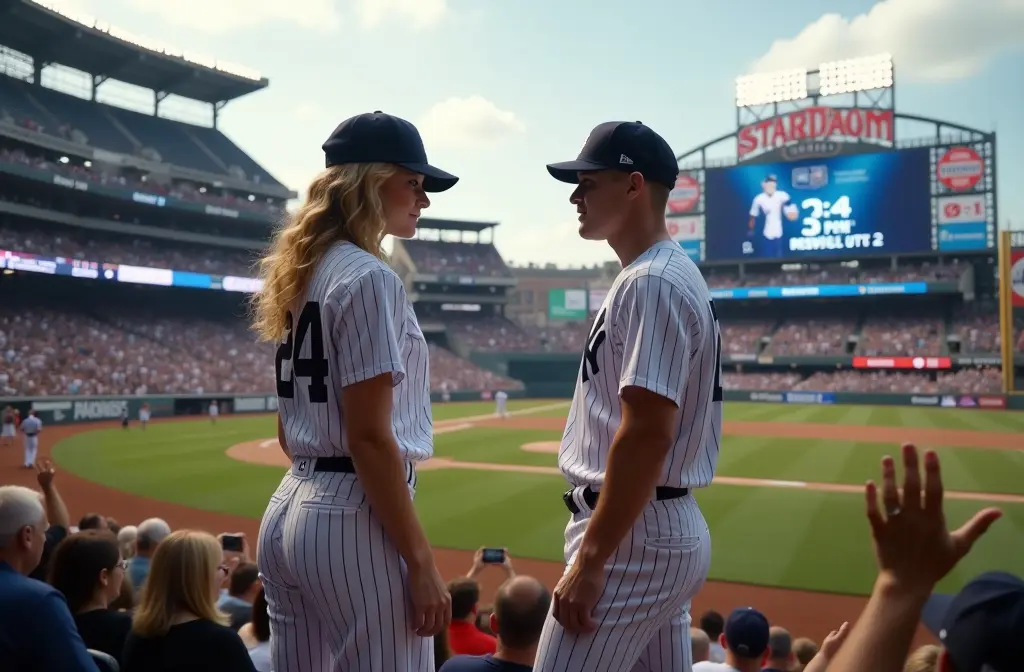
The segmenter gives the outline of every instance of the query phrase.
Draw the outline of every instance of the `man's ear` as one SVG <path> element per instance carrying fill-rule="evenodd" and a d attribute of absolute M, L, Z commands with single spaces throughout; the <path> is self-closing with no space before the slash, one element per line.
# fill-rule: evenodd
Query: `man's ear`
<path fill-rule="evenodd" d="M 726 637 L 725 636 L 722 632 L 719 636 L 718 641 L 719 645 L 724 649 L 728 649 Z"/>
<path fill-rule="evenodd" d="M 492 633 L 496 636 L 498 635 L 498 621 L 496 616 L 494 612 L 492 612 L 489 617 L 489 625 Z"/>
<path fill-rule="evenodd" d="M 935 672 L 953 672 L 952 662 L 949 660 L 948 651 L 942 646 L 936 661 L 936 665 Z"/>

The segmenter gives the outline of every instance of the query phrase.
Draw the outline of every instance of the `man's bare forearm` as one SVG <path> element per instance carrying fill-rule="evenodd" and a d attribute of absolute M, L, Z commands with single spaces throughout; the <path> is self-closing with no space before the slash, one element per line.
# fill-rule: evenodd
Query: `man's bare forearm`
<path fill-rule="evenodd" d="M 44 500 L 48 523 L 51 525 L 62 527 L 65 529 L 70 529 L 70 516 L 66 506 L 61 497 L 55 485 L 51 484 L 43 488 Z"/>
<path fill-rule="evenodd" d="M 606 467 L 606 474 L 597 506 L 589 522 L 582 541 L 578 557 L 581 562 L 603 566 L 618 546 L 653 497 L 663 465 L 671 444 L 671 437 L 637 427 L 619 430 L 611 446 Z"/>
<path fill-rule="evenodd" d="M 881 575 L 876 581 L 871 597 L 843 645 L 827 666 L 828 672 L 861 672 L 868 670 L 875 672 L 898 672 L 902 670 L 916 630 L 921 611 L 928 595 L 920 595 L 902 588 Z"/>
<path fill-rule="evenodd" d="M 382 439 L 379 443 L 351 443 L 350 448 L 354 464 L 367 499 L 375 515 L 381 523 L 385 532 L 411 569 L 423 568 L 433 562 L 433 555 L 428 541 L 416 514 L 408 488 L 406 466 L 393 439 L 387 440 Z"/>

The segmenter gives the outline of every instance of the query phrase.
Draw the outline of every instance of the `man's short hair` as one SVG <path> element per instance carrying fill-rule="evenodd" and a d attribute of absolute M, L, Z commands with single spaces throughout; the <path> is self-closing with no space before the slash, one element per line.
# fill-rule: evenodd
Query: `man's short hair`
<path fill-rule="evenodd" d="M 136 542 L 137 548 L 149 550 L 155 549 L 158 544 L 171 533 L 170 527 L 163 519 L 157 518 L 151 518 L 145 520 L 137 526 L 137 531 Z"/>
<path fill-rule="evenodd" d="M 231 574 L 229 586 L 229 594 L 236 597 L 243 595 L 259 578 L 259 571 L 258 566 L 254 563 L 241 563 Z"/>
<path fill-rule="evenodd" d="M 96 530 L 103 529 L 104 527 L 105 520 L 103 516 L 97 513 L 88 513 L 81 518 L 78 524 L 79 531 L 90 530 Z"/>
<path fill-rule="evenodd" d="M 710 656 L 710 638 L 706 632 L 699 628 L 691 628 L 690 631 L 692 656 L 693 662 L 707 661 Z"/>
<path fill-rule="evenodd" d="M 494 610 L 498 630 L 495 634 L 501 641 L 502 645 L 514 649 L 525 649 L 538 644 L 550 607 L 551 597 L 547 589 L 533 577 L 519 576 L 505 582 L 499 589 L 495 597 Z"/>
<path fill-rule="evenodd" d="M 717 641 L 719 637 L 723 632 L 725 623 L 723 615 L 716 611 L 712 610 L 707 610 L 700 618 L 700 629 L 706 633 L 712 641 Z"/>
<path fill-rule="evenodd" d="M 10 485 L 0 487 L 0 548 L 7 548 L 13 541 L 15 535 L 26 526 L 37 526 L 45 522 L 45 512 L 40 493 L 32 489 L 21 486 Z"/>
<path fill-rule="evenodd" d="M 798 661 L 805 666 L 817 655 L 819 648 L 817 644 L 812 640 L 803 636 L 793 641 L 793 651 Z"/>
<path fill-rule="evenodd" d="M 459 577 L 449 582 L 447 587 L 451 597 L 452 613 L 452 619 L 464 619 L 472 614 L 480 599 L 480 588 L 478 582 L 468 577 Z"/>
<path fill-rule="evenodd" d="M 784 628 L 777 626 L 772 626 L 769 632 L 769 647 L 771 650 L 771 657 L 774 659 L 784 659 L 791 655 L 793 648 L 793 642 L 791 634 Z"/>

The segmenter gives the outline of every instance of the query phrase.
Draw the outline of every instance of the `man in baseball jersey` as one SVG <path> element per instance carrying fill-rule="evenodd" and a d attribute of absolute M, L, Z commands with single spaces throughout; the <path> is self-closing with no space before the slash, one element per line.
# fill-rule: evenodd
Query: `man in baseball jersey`
<path fill-rule="evenodd" d="M 30 410 L 29 414 L 21 424 L 21 429 L 24 439 L 24 468 L 34 468 L 37 457 L 38 447 L 38 435 L 42 428 L 42 422 L 37 416 L 35 410 Z"/>
<path fill-rule="evenodd" d="M 409 122 L 377 111 L 343 121 L 323 146 L 327 168 L 308 186 L 307 201 L 277 234 L 262 264 L 263 288 L 256 298 L 256 330 L 265 341 L 277 342 L 278 440 L 292 463 L 265 511 L 259 535 L 258 563 L 269 607 L 273 668 L 282 672 L 419 672 L 433 670 L 434 636 L 449 626 L 452 603 L 413 505 L 418 464 L 433 455 L 428 346 L 402 281 L 388 265 L 380 244 L 386 234 L 408 239 L 414 235 L 421 211 L 431 205 L 427 193 L 446 191 L 459 179 L 428 164 L 419 131 Z"/>
<path fill-rule="evenodd" d="M 212 400 L 209 405 L 208 411 L 210 419 L 212 424 L 216 424 L 216 420 L 219 415 L 219 408 L 217 400 Z"/>
<path fill-rule="evenodd" d="M 690 669 L 689 602 L 704 583 L 710 562 L 710 533 L 692 491 L 710 485 L 717 465 L 722 416 L 721 341 L 715 308 L 699 270 L 667 232 L 664 211 L 678 172 L 675 156 L 664 139 L 640 122 L 608 122 L 595 127 L 576 161 L 549 165 L 547 170 L 558 180 L 576 185 L 570 199 L 579 213 L 580 237 L 608 242 L 623 266 L 600 307 L 586 345 L 558 457 L 559 467 L 571 485 L 563 499 L 571 514 L 565 533 L 566 571 L 553 593 L 553 606 L 541 639 L 535 672 L 620 672 L 634 670 L 662 672 Z"/>
<path fill-rule="evenodd" d="M 785 256 L 783 214 L 791 221 L 797 219 L 798 211 L 791 201 L 790 195 L 786 192 L 777 190 L 777 177 L 770 174 L 762 182 L 762 192 L 755 197 L 751 205 L 749 216 L 748 229 L 751 237 L 755 235 L 755 229 L 760 227 L 761 233 L 758 249 L 758 256 L 765 258 L 777 258 Z M 748 248 L 744 246 L 745 253 Z"/>
<path fill-rule="evenodd" d="M 506 392 L 502 390 L 497 390 L 494 395 L 494 398 L 496 402 L 496 409 L 495 414 L 503 418 L 508 418 L 507 404 L 508 396 Z"/>

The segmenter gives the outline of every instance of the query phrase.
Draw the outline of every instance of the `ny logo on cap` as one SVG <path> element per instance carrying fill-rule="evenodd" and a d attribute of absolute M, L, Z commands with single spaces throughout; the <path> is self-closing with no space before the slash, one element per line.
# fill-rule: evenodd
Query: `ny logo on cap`
<path fill-rule="evenodd" d="M 620 154 L 619 164 L 626 165 L 633 165 L 633 160 L 624 154 Z"/>

